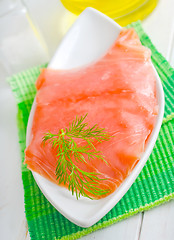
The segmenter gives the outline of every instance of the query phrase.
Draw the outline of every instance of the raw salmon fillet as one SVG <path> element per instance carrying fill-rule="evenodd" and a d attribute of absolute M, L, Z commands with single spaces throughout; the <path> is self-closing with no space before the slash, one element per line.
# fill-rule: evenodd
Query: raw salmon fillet
<path fill-rule="evenodd" d="M 154 127 L 158 110 L 156 95 L 156 80 L 153 68 L 151 62 L 151 54 L 150 50 L 141 45 L 139 38 L 133 29 L 122 30 L 119 36 L 112 47 L 103 58 L 89 66 L 70 70 L 59 70 L 43 69 L 36 83 L 37 92 L 36 97 L 36 109 L 34 115 L 31 133 L 31 140 L 29 145 L 25 151 L 25 162 L 30 169 L 40 174 L 53 182 L 57 183 L 55 171 L 57 162 L 56 152 L 48 142 L 43 148 L 42 139 L 45 133 L 49 132 L 57 134 L 61 128 L 65 129 L 78 116 L 84 116 L 87 112 L 88 114 L 85 120 L 91 127 L 96 124 L 100 127 L 103 128 L 113 136 L 109 141 L 105 141 L 100 143 L 94 142 L 97 151 L 101 151 L 108 164 L 100 159 L 95 159 L 86 163 L 76 163 L 79 168 L 85 171 L 100 173 L 100 177 L 108 180 L 98 182 L 98 186 L 102 189 L 109 189 L 109 194 L 115 191 L 116 189 L 131 172 L 139 160 L 145 149 L 146 143 Z M 83 144 L 79 139 L 78 145 Z M 102 198 L 100 196 L 95 198 Z"/>

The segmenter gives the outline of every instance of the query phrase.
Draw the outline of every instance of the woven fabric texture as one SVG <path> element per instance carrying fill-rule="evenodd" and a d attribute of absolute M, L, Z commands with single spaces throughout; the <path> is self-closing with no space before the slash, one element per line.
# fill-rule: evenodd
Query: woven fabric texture
<path fill-rule="evenodd" d="M 174 71 L 165 59 L 156 49 L 149 38 L 143 30 L 140 23 L 136 22 L 127 27 L 134 27 L 139 36 L 142 43 L 144 45 L 151 49 L 152 53 L 152 60 L 154 65 L 157 70 L 163 84 L 165 95 L 165 111 L 163 123 L 156 143 L 151 155 L 142 171 L 130 189 L 111 211 L 107 214 L 97 223 L 91 227 L 84 229 L 72 223 L 60 214 L 46 199 L 38 187 L 31 173 L 23 163 L 22 166 L 22 177 L 24 189 L 25 205 L 26 217 L 28 222 L 29 232 L 32 240 L 36 240 L 77 239 L 96 230 L 110 225 L 137 213 L 151 208 L 174 198 L 174 136 Z M 19 142 L 21 151 L 22 163 L 24 160 L 24 155 L 26 136 L 26 131 L 27 123 L 31 107 L 36 93 L 35 82 L 40 73 L 40 69 L 47 66 L 45 65 L 35 67 L 26 71 L 13 76 L 7 80 L 8 81 L 15 96 L 18 107 L 18 113 L 17 117 L 18 123 Z"/>

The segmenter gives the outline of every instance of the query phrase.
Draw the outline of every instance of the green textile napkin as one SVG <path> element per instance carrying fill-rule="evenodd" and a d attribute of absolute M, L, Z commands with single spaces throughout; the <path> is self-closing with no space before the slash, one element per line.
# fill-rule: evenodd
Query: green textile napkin
<path fill-rule="evenodd" d="M 25 209 L 31 240 L 47 240 L 66 239 L 70 240 L 79 238 L 94 231 L 110 225 L 137 213 L 151 208 L 174 198 L 174 150 L 173 152 L 174 141 L 174 71 L 165 59 L 156 49 L 149 38 L 144 32 L 139 21 L 128 26 L 129 27 L 134 27 L 140 38 L 142 44 L 150 48 L 152 52 L 152 60 L 154 65 L 157 70 L 163 84 L 165 95 L 165 111 L 163 123 L 156 143 L 149 159 L 138 177 L 130 189 L 111 211 L 106 214 L 100 221 L 91 227 L 85 229 L 72 223 L 59 213 L 46 199 L 38 187 L 31 173 L 23 163 L 22 166 L 22 177 L 24 189 L 25 205 Z M 13 76 L 8 81 L 13 91 L 18 105 L 18 115 L 17 115 L 19 135 L 19 142 L 21 151 L 22 163 L 24 160 L 24 155 L 27 123 L 31 107 L 36 93 L 35 82 L 39 75 L 41 67 L 46 67 L 46 65 L 38 66 Z"/>

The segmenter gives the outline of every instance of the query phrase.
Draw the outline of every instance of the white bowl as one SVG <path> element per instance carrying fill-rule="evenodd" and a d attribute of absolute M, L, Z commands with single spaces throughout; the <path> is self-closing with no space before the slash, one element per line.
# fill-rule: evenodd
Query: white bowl
<path fill-rule="evenodd" d="M 140 160 L 132 172 L 125 180 L 115 192 L 105 198 L 98 200 L 92 200 L 82 197 L 78 200 L 68 190 L 57 185 L 49 181 L 35 172 L 32 173 L 38 185 L 45 196 L 52 205 L 62 214 L 68 219 L 74 223 L 82 227 L 89 227 L 98 221 L 113 208 L 128 190 L 138 176 L 146 162 L 152 150 L 157 138 L 162 122 L 164 110 L 164 95 L 160 79 L 154 67 L 156 78 L 157 97 L 159 108 L 156 124 L 152 132 L 145 151 Z M 69 69 L 91 63 L 102 57 L 112 45 L 115 41 L 121 29 L 121 27 L 111 19 L 93 8 L 88 8 L 83 11 L 66 35 L 57 50 L 55 55 L 49 65 L 50 68 L 59 69 Z M 27 147 L 29 143 L 33 117 L 36 105 L 34 100 L 28 123 L 27 132 Z"/>

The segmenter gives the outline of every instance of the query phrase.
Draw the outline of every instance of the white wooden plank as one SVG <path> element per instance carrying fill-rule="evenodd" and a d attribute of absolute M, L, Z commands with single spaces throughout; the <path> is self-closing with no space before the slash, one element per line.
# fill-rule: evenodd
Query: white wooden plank
<path fill-rule="evenodd" d="M 166 57 L 167 57 L 168 49 L 169 39 L 171 39 L 172 32 L 171 31 L 173 24 L 174 20 L 173 16 L 174 2 L 173 0 L 160 0 L 155 10 L 142 22 L 143 26 L 143 27 L 150 37 L 152 41 L 160 52 Z"/>
<path fill-rule="evenodd" d="M 155 239 L 161 240 L 165 239 L 170 240 L 174 240 L 174 230 L 173 226 L 174 214 L 174 201 L 169 202 L 171 203 L 167 203 L 152 210 L 144 213 L 144 215 L 140 237 L 140 240 L 147 240 L 145 239 L 157 240 Z M 159 34 L 155 34 L 155 28 L 153 31 L 153 25 L 147 25 L 151 22 L 146 22 L 148 30 L 153 37 L 153 41 L 158 45 L 157 48 L 161 50 L 163 54 L 170 62 L 174 67 L 174 17 L 172 9 L 174 8 L 174 1 L 161 1 L 159 5 L 160 10 L 158 11 L 159 17 L 158 16 L 159 21 L 157 21 L 157 15 L 154 24 L 158 22 L 158 28 Z M 158 37 L 159 39 L 162 42 L 158 42 Z"/>
<path fill-rule="evenodd" d="M 1 148 L 0 169 L 0 240 L 11 240 L 15 239 L 20 240 L 18 236 L 20 235 L 21 231 L 25 231 L 23 223 L 25 220 L 24 207 L 23 190 L 21 178 L 21 172 L 20 167 L 21 163 L 21 159 L 19 155 L 19 148 L 17 138 L 18 140 L 16 125 L 16 105 L 13 98 L 12 94 L 9 88 L 3 87 L 0 92 L 0 115 L 1 113 L 0 122 L 0 144 Z"/>
<path fill-rule="evenodd" d="M 14 240 L 30 240 L 29 232 L 28 231 L 28 227 L 27 223 L 26 218 L 24 218 L 20 228 L 19 231 L 19 232 L 16 239 Z"/>
<path fill-rule="evenodd" d="M 140 214 L 138 214 L 136 215 L 111 226 L 106 228 L 99 231 L 97 231 L 87 236 L 80 238 L 83 240 L 107 240 L 105 239 L 113 240 L 117 239 L 118 240 L 138 240 L 138 238 L 140 231 L 142 215 Z"/>
<path fill-rule="evenodd" d="M 172 67 L 173 66 L 174 68 L 174 16 L 173 18 L 173 23 L 171 31 L 172 34 L 171 37 L 169 44 L 168 55 L 167 53 L 167 58 L 169 61 Z"/>
<path fill-rule="evenodd" d="M 30 237 L 29 232 L 27 232 L 26 239 L 23 240 L 30 240 Z"/>
<path fill-rule="evenodd" d="M 144 215 L 144 218 L 141 232 L 140 239 L 141 240 L 148 240 L 146 239 L 155 240 L 165 240 L 163 239 L 169 240 L 173 240 L 174 238 L 174 229 L 173 225 L 174 217 L 174 201 L 172 201 L 168 203 L 160 206 L 149 211 Z"/>

